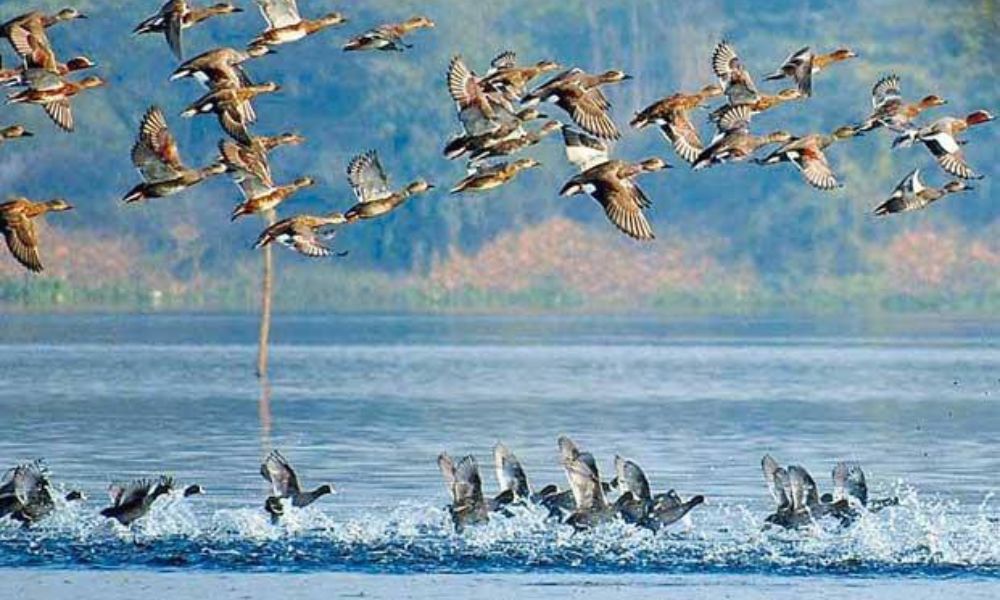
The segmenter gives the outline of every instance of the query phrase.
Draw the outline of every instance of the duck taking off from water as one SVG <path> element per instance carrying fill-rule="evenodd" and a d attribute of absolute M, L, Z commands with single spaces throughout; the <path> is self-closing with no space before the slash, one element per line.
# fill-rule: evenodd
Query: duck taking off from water
<path fill-rule="evenodd" d="M 466 527 L 485 523 L 489 521 L 490 507 L 483 495 L 481 477 L 476 459 L 470 455 L 461 458 L 457 464 L 446 452 L 438 456 L 438 465 L 450 494 L 452 502 L 447 508 L 456 532 L 461 533 Z"/>
<path fill-rule="evenodd" d="M 273 450 L 265 459 L 261 465 L 260 472 L 262 476 L 271 485 L 271 492 L 266 501 L 265 506 L 269 513 L 274 517 L 274 505 L 281 506 L 280 499 L 290 499 L 293 507 L 303 508 L 308 506 L 323 496 L 335 493 L 334 487 L 330 484 L 323 484 L 310 491 L 304 491 L 301 486 L 296 473 L 288 462 L 279 451 Z"/>
<path fill-rule="evenodd" d="M 695 507 L 704 502 L 704 497 L 698 494 L 685 502 L 673 489 L 661 494 L 653 495 L 647 478 L 640 465 L 616 455 L 615 460 L 616 477 L 611 483 L 611 487 L 617 487 L 622 493 L 615 503 L 615 508 L 625 521 L 655 531 L 679 521 Z"/>
<path fill-rule="evenodd" d="M 141 479 L 126 483 L 113 483 L 108 490 L 112 505 L 101 510 L 100 514 L 105 517 L 116 520 L 122 525 L 127 527 L 147 515 L 158 498 L 170 494 L 175 488 L 175 483 L 172 477 L 162 476 L 156 479 Z M 181 494 L 185 498 L 205 493 L 200 485 L 194 484 L 186 487 Z"/>
<path fill-rule="evenodd" d="M 32 462 L 21 464 L 7 471 L 0 479 L 0 519 L 9 516 L 26 527 L 36 523 L 48 516 L 57 508 L 57 494 L 50 483 L 48 470 L 43 461 L 37 460 Z M 63 502 L 86 501 L 86 496 L 81 492 L 73 490 L 67 493 L 59 500 Z"/>
<path fill-rule="evenodd" d="M 822 517 L 830 515 L 838 516 L 849 508 L 849 502 L 845 499 L 834 500 L 828 497 L 826 501 L 821 500 L 814 480 L 804 467 L 793 465 L 783 469 L 770 455 L 765 455 L 762 460 L 762 469 L 767 486 L 776 503 L 776 511 L 764 519 L 766 524 L 779 526 L 788 529 L 795 529 L 810 526 Z"/>

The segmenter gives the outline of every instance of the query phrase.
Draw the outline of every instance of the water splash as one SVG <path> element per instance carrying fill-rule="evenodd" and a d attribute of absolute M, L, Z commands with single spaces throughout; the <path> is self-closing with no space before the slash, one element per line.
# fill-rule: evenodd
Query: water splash
<path fill-rule="evenodd" d="M 665 573 L 720 572 L 740 573 L 941 576 L 1000 577 L 1000 530 L 993 496 L 988 494 L 977 508 L 963 507 L 946 498 L 926 497 L 900 484 L 894 492 L 900 499 L 900 506 L 864 515 L 851 527 L 841 528 L 832 523 L 819 525 L 808 531 L 763 530 L 763 516 L 742 505 L 705 505 L 687 523 L 656 534 L 615 521 L 582 534 L 548 521 L 540 511 L 520 508 L 510 518 L 496 517 L 483 526 L 455 535 L 445 510 L 421 504 L 404 504 L 383 510 L 372 510 L 347 520 L 335 520 L 316 507 L 291 511 L 279 525 L 273 525 L 261 509 L 228 509 L 200 514 L 197 503 L 172 498 L 160 504 L 131 531 L 95 516 L 87 506 L 66 505 L 48 520 L 28 531 L 5 522 L 0 525 L 0 567 L 40 566 L 70 568 L 192 568 L 229 571 L 352 571 L 397 573 L 515 572 L 536 571 L 611 573 Z"/>

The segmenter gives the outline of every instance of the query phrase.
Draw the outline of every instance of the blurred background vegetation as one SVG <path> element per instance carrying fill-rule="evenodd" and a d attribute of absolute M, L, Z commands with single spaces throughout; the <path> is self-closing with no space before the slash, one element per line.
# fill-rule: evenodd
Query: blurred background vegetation
<path fill-rule="evenodd" d="M 891 135 L 878 131 L 830 150 L 830 158 L 847 187 L 828 194 L 808 188 L 793 168 L 732 165 L 694 174 L 675 157 L 656 131 L 628 131 L 614 151 L 627 159 L 658 155 L 680 167 L 642 180 L 655 205 L 650 215 L 659 238 L 652 245 L 637 245 L 612 232 L 596 204 L 582 198 L 559 198 L 556 191 L 573 172 L 555 135 L 531 152 L 546 166 L 491 194 L 457 197 L 441 192 L 417 198 L 387 218 L 343 229 L 335 244 L 351 254 L 343 260 L 310 261 L 279 251 L 276 305 L 281 310 L 655 310 L 667 312 L 890 311 L 994 312 L 1000 305 L 1000 234 L 993 194 L 999 129 L 994 123 L 969 133 L 968 159 L 986 177 L 973 193 L 956 196 L 920 213 L 878 220 L 869 213 L 913 167 L 922 167 L 927 183 L 940 186 L 948 179 L 922 147 L 890 152 Z M 343 173 L 352 154 L 374 147 L 397 185 L 422 175 L 445 189 L 462 176 L 464 165 L 441 158 L 442 144 L 458 127 L 444 82 L 449 57 L 461 53 L 480 73 L 500 50 L 514 49 L 523 62 L 548 58 L 594 71 L 621 67 L 637 79 L 609 90 L 616 120 L 624 129 L 632 113 L 665 94 L 699 88 L 713 80 L 708 56 L 723 36 L 733 42 L 766 90 L 782 88 L 760 80 L 803 44 L 822 52 L 848 45 L 862 57 L 817 76 L 814 99 L 778 108 L 754 122 L 757 131 L 825 132 L 863 118 L 870 110 L 869 90 L 877 77 L 898 72 L 908 99 L 936 92 L 950 101 L 927 118 L 985 109 L 999 113 L 995 60 L 1000 49 L 997 2 L 912 0 L 696 1 L 460 0 L 299 0 L 304 16 L 342 10 L 351 22 L 289 46 L 249 66 L 254 79 L 279 81 L 284 91 L 257 101 L 260 135 L 294 130 L 308 136 L 307 144 L 274 153 L 274 172 L 279 183 L 312 174 L 320 184 L 281 207 L 283 215 L 346 209 L 354 200 Z M 0 107 L 0 125 L 23 122 L 38 136 L 0 147 L 0 184 L 5 195 L 69 198 L 79 210 L 50 219 L 43 230 L 46 275 L 28 278 L 5 253 L 0 258 L 0 304 L 5 310 L 146 309 L 256 310 L 260 256 L 249 248 L 262 225 L 252 218 L 231 225 L 227 217 L 239 194 L 227 178 L 217 178 L 181 196 L 125 208 L 119 199 L 138 179 L 128 155 L 139 119 L 150 103 L 164 107 L 185 161 L 198 166 L 213 161 L 220 132 L 214 118 L 180 119 L 177 114 L 203 91 L 192 81 L 167 82 L 176 63 L 160 36 L 132 37 L 131 28 L 162 5 L 161 0 L 5 0 L 0 6 L 3 21 L 28 9 L 76 6 L 92 18 L 51 29 L 50 36 L 61 58 L 87 53 L 111 86 L 82 95 L 75 103 L 78 131 L 60 134 L 37 106 Z M 339 48 L 348 37 L 381 22 L 399 21 L 423 13 L 437 22 L 436 29 L 413 34 L 414 49 L 402 54 L 345 54 Z M 247 12 L 214 20 L 186 32 L 187 56 L 221 45 L 243 46 L 264 25 L 252 0 L 236 0 Z M 4 46 L 5 64 L 14 57 Z"/>

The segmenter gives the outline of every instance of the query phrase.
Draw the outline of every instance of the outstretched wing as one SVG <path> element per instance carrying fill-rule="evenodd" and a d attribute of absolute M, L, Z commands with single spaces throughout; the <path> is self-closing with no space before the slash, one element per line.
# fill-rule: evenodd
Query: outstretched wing
<path fill-rule="evenodd" d="M 517 497 L 527 498 L 530 494 L 527 477 L 519 460 L 504 444 L 498 443 L 494 448 L 494 459 L 497 480 L 501 493 L 511 489 Z"/>
<path fill-rule="evenodd" d="M 133 147 L 131 156 L 133 163 L 147 182 L 153 183 L 170 180 L 178 177 L 184 168 L 179 155 L 176 141 L 169 129 L 162 111 L 156 106 L 152 106 L 146 112 L 141 122 L 136 142 Z"/>
<path fill-rule="evenodd" d="M 577 509 L 586 510 L 604 508 L 604 498 L 598 471 L 593 456 L 588 453 L 580 453 L 575 458 L 562 462 L 575 500 Z"/>
<path fill-rule="evenodd" d="M 616 455 L 615 460 L 616 475 L 619 487 L 623 492 L 631 492 L 633 496 L 641 500 L 650 500 L 652 497 L 649 482 L 640 466 L 636 463 Z"/>
<path fill-rule="evenodd" d="M 603 141 L 586 133 L 570 127 L 562 127 L 566 155 L 568 160 L 582 172 L 600 164 L 607 163 L 609 159 L 609 152 L 607 144 Z"/>
<path fill-rule="evenodd" d="M 787 473 L 777 462 L 774 458 L 769 455 L 765 455 L 762 460 L 762 470 L 768 489 L 779 509 L 791 507 L 792 503 L 790 496 L 786 493 L 786 489 L 788 482 L 788 477 Z"/>
<path fill-rule="evenodd" d="M 867 505 L 868 497 L 868 492 L 865 475 L 859 463 L 853 462 L 838 462 L 833 469 L 832 476 L 834 484 L 834 500 L 854 498 L 863 505 Z"/>
<path fill-rule="evenodd" d="M 730 43 L 724 40 L 717 45 L 712 56 L 712 64 L 713 70 L 725 88 L 725 92 L 732 104 L 741 104 L 755 101 L 758 97 L 758 93 L 752 78 L 733 47 Z"/>
<path fill-rule="evenodd" d="M 296 475 L 291 466 L 279 451 L 273 450 L 265 459 L 261 466 L 261 475 L 271 484 L 273 495 L 280 497 L 289 497 L 300 493 L 301 489 Z"/>
<path fill-rule="evenodd" d="M 800 510 L 808 508 L 812 508 L 819 504 L 819 497 L 817 487 L 811 475 L 801 466 L 793 465 L 788 468 L 788 474 L 791 490 L 791 497 L 794 510 Z"/>
<path fill-rule="evenodd" d="M 873 108 L 877 109 L 888 102 L 893 101 L 901 101 L 902 97 L 900 86 L 900 79 L 897 75 L 893 74 L 881 79 L 872 87 L 872 100 Z"/>
<path fill-rule="evenodd" d="M 370 150 L 353 158 L 347 169 L 347 177 L 359 201 L 365 203 L 385 198 L 392 194 L 386 174 L 376 151 Z"/>
<path fill-rule="evenodd" d="M 44 268 L 41 262 L 38 250 L 38 236 L 32 219 L 20 213 L 6 216 L 0 215 L 0 228 L 3 232 L 7 246 L 17 261 L 32 272 L 41 272 Z"/>
<path fill-rule="evenodd" d="M 269 29 L 277 29 L 298 24 L 302 20 L 297 5 L 296 0 L 257 0 L 258 5 L 263 16 L 267 22 Z"/>

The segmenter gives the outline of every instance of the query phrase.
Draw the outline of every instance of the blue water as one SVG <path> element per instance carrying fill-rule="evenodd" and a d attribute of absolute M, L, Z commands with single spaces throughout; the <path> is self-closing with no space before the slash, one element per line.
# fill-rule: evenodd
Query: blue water
<path fill-rule="evenodd" d="M 67 507 L 31 531 L 0 522 L 0 568 L 211 572 L 528 575 L 530 579 L 565 574 L 614 575 L 638 582 L 651 575 L 890 578 L 1000 580 L 1000 512 L 995 495 L 1000 467 L 1000 354 L 995 323 L 914 319 L 885 322 L 704 321 L 674 322 L 635 318 L 276 317 L 271 382 L 264 390 L 253 376 L 255 320 L 248 317 L 162 316 L 3 316 L 0 326 L 0 465 L 44 456 L 57 482 L 87 491 L 88 503 Z M 455 535 L 442 508 L 449 499 L 434 460 L 441 451 L 478 456 L 488 494 L 495 489 L 490 448 L 501 439 L 519 455 L 534 485 L 566 482 L 557 459 L 556 437 L 565 433 L 596 455 L 607 474 L 617 452 L 642 464 L 655 489 L 708 498 L 686 521 L 656 535 L 618 523 L 579 535 L 530 511 Z M 803 532 L 764 532 L 760 526 L 772 505 L 758 467 L 763 452 L 810 469 L 823 490 L 830 489 L 830 469 L 838 459 L 858 460 L 865 466 L 874 495 L 899 495 L 901 506 L 866 516 L 850 530 L 822 527 Z M 163 473 L 206 487 L 204 498 L 164 500 L 131 532 L 97 517 L 110 480 Z M 273 527 L 261 508 L 267 489 L 257 470 L 262 456 L 272 448 L 282 449 L 308 487 L 331 481 L 339 491 Z"/>

